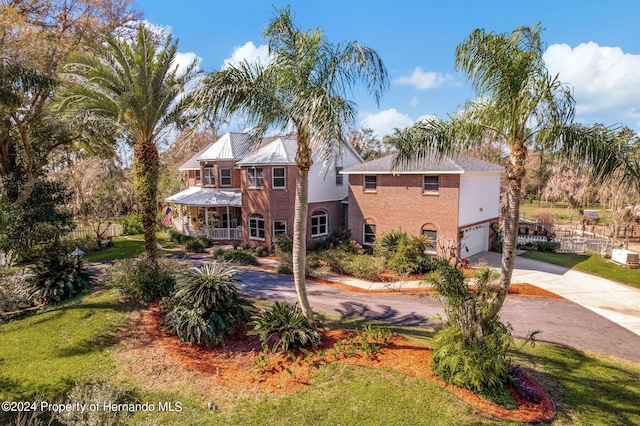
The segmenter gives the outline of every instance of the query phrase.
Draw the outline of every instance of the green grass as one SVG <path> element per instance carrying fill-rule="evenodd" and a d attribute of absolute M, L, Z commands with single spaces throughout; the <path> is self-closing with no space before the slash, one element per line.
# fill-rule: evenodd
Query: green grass
<path fill-rule="evenodd" d="M 132 235 L 132 236 L 113 237 L 114 246 L 100 251 L 83 256 L 83 259 L 88 262 L 96 262 L 121 259 L 135 257 L 139 256 L 145 253 L 144 235 Z M 169 251 L 180 250 L 182 246 L 173 243 L 162 233 L 156 233 L 158 242 L 165 250 L 158 250 L 159 255 L 170 253 Z"/>
<path fill-rule="evenodd" d="M 24 319 L 0 325 L 0 401 L 33 401 L 36 397 L 52 400 L 60 397 L 71 389 L 76 381 L 89 377 L 108 377 L 115 367 L 110 355 L 113 335 L 127 323 L 128 315 L 119 302 L 117 291 L 100 291 L 51 308 Z M 0 412 L 0 424 L 4 424 L 2 417 Z"/>
<path fill-rule="evenodd" d="M 616 264 L 595 254 L 589 255 L 555 253 L 533 252 L 527 252 L 521 255 L 527 258 L 539 260 L 577 270 L 605 278 L 638 288 L 640 288 L 640 269 L 629 269 Z"/>
<path fill-rule="evenodd" d="M 196 395 L 184 391 L 180 386 L 146 389 L 139 388 L 135 382 L 126 383 L 139 403 L 166 401 L 181 402 L 182 412 L 167 412 L 137 413 L 128 417 L 129 424 L 210 425 L 265 424 L 273 425 L 398 424 L 416 425 L 503 424 L 517 424 L 491 418 L 477 412 L 435 384 L 394 372 L 334 363 L 320 366 L 312 375 L 309 386 L 297 393 L 281 396 L 269 396 L 265 394 L 212 388 L 212 394 Z M 101 378 L 110 376 L 119 368 L 110 357 L 110 341 L 116 330 L 126 323 L 127 313 L 118 305 L 116 294 L 112 292 L 101 292 L 0 327 L 0 400 L 30 400 L 38 395 L 54 398 L 69 390 L 75 381 L 91 377 Z M 550 393 L 558 405 L 558 416 L 554 425 L 585 425 L 640 424 L 640 364 L 545 344 L 538 344 L 534 347 L 519 347 L 515 352 L 516 361 L 525 367 Z M 334 328 L 360 328 L 364 321 L 356 318 L 343 319 L 333 316 L 320 316 L 323 325 Z M 434 333 L 414 328 L 394 327 L 393 331 L 403 334 L 413 341 L 430 342 Z M 205 405 L 211 399 L 221 410 L 209 411 Z M 0 423 L 5 424 L 7 419 L 0 417 Z"/>

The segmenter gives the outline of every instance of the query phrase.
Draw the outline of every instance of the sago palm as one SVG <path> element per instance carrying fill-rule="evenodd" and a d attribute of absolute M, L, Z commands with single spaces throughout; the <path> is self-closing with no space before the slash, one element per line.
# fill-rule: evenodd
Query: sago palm
<path fill-rule="evenodd" d="M 104 44 L 89 46 L 85 52 L 73 55 L 64 68 L 63 77 L 70 86 L 59 95 L 59 109 L 87 126 L 110 126 L 118 136 L 127 140 L 134 148 L 134 158 L 133 169 L 136 189 L 142 211 L 147 263 L 155 269 L 157 265 L 155 228 L 157 183 L 159 174 L 159 157 L 157 144 L 163 133 L 183 119 L 186 102 L 180 102 L 186 87 L 196 74 L 194 61 L 184 72 L 179 74 L 176 62 L 177 44 L 168 36 L 161 45 L 157 36 L 144 26 L 139 25 L 135 40 L 129 41 L 108 35 Z"/>
<path fill-rule="evenodd" d="M 295 26 L 288 7 L 279 11 L 263 32 L 269 48 L 270 61 L 266 64 L 252 64 L 245 62 L 211 74 L 204 79 L 200 100 L 210 116 L 238 113 L 244 116 L 254 125 L 252 135 L 256 141 L 268 130 L 296 133 L 298 143 L 296 155 L 297 177 L 295 204 L 293 255 L 294 281 L 300 304 L 307 318 L 313 323 L 313 317 L 306 293 L 305 274 L 306 231 L 308 208 L 308 173 L 313 163 L 312 152 L 317 149 L 327 161 L 341 149 L 345 132 L 356 116 L 356 105 L 345 98 L 356 83 L 363 82 L 377 101 L 388 84 L 387 72 L 378 54 L 371 48 L 352 42 L 341 45 L 330 43 L 320 29 L 304 31 Z"/>
<path fill-rule="evenodd" d="M 601 126 L 588 127 L 572 123 L 575 111 L 575 103 L 568 88 L 559 81 L 558 76 L 549 75 L 543 59 L 544 46 L 540 38 L 541 28 L 537 25 L 532 27 L 521 27 L 508 34 L 487 33 L 481 29 L 474 30 L 456 49 L 456 65 L 470 80 L 478 96 L 447 120 L 434 118 L 418 122 L 411 128 L 395 132 L 398 149 L 398 160 L 402 162 L 437 154 L 453 154 L 476 148 L 488 140 L 503 140 L 510 151 L 507 166 L 506 210 L 504 214 L 504 243 L 499 288 L 485 318 L 489 319 L 499 311 L 506 297 L 514 267 L 520 200 L 528 148 L 535 143 L 542 144 L 559 156 L 592 165 L 597 175 L 601 177 L 627 166 L 627 145 L 618 142 L 615 130 Z"/>

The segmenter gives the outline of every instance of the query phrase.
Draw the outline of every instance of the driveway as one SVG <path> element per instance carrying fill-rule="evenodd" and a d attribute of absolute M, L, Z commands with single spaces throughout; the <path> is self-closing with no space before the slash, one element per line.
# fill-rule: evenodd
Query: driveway
<path fill-rule="evenodd" d="M 537 341 L 546 342 L 581 350 L 587 350 L 626 359 L 640 363 L 640 336 L 569 300 L 509 295 L 501 312 L 501 317 L 513 326 L 515 338 L 524 338 L 533 330 L 543 330 L 537 337 Z M 348 316 L 357 316 L 372 320 L 378 320 L 393 324 L 418 327 L 433 331 L 440 323 L 434 316 L 443 312 L 440 302 L 432 297 L 401 294 L 363 294 L 350 292 L 307 280 L 307 291 L 312 308 L 316 311 Z M 243 267 L 239 276 L 243 292 L 256 299 L 296 302 L 297 298 L 292 278 L 256 268 Z"/>

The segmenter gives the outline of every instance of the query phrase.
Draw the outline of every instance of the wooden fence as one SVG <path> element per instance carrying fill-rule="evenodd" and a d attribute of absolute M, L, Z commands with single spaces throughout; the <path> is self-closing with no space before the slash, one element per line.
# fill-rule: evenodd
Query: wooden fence
<path fill-rule="evenodd" d="M 79 226 L 69 233 L 67 235 L 68 238 L 95 238 L 96 234 L 95 230 L 89 226 Z M 104 234 L 106 236 L 119 236 L 123 235 L 123 225 L 117 224 L 110 224 L 107 230 Z"/>
<path fill-rule="evenodd" d="M 590 254 L 611 255 L 614 244 L 612 240 L 605 238 L 564 237 L 548 239 L 547 237 L 541 236 L 517 236 L 517 244 L 526 244 L 532 242 L 546 242 L 548 241 L 560 243 L 560 248 L 555 252 L 564 253 L 581 253 Z"/>

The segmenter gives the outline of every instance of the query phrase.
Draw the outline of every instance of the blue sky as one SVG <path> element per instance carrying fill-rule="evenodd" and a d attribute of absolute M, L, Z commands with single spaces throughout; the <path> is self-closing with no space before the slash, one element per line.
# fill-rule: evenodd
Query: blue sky
<path fill-rule="evenodd" d="M 541 37 L 548 47 L 545 56 L 549 70 L 560 75 L 560 80 L 572 87 L 577 104 L 577 121 L 584 123 L 624 124 L 640 132 L 640 3 L 633 0 L 584 1 L 542 0 L 531 2 L 517 1 L 397 1 L 393 2 L 349 0 L 298 1 L 196 0 L 138 0 L 148 22 L 169 30 L 179 41 L 179 49 L 185 59 L 196 57 L 200 59 L 200 68 L 206 72 L 220 69 L 226 62 L 264 55 L 262 31 L 277 9 L 290 4 L 297 25 L 304 29 L 320 27 L 331 42 L 357 41 L 376 49 L 388 68 L 392 83 L 378 107 L 362 87 L 351 98 L 358 104 L 359 124 L 365 123 L 382 136 L 395 127 L 407 127 L 422 116 L 435 115 L 444 118 L 474 96 L 472 88 L 454 68 L 454 49 L 476 28 L 502 33 L 511 31 L 517 27 L 541 22 L 545 30 Z M 237 124 L 232 123 L 229 130 L 237 130 Z"/>

